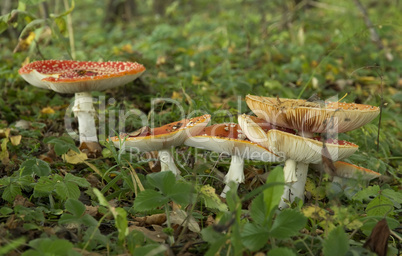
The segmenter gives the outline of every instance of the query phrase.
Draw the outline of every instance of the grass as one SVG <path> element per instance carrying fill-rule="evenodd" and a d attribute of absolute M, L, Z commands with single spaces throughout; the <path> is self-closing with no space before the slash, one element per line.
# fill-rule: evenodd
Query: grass
<path fill-rule="evenodd" d="M 128 23 L 119 18 L 113 23 L 103 24 L 107 9 L 102 1 L 76 1 L 72 15 L 76 60 L 105 61 L 109 60 L 136 61 L 148 68 L 139 80 L 118 88 L 93 94 L 105 120 L 98 125 L 105 130 L 103 138 L 122 130 L 133 131 L 144 125 L 142 119 L 155 126 L 206 113 L 212 114 L 211 124 L 237 120 L 237 113 L 251 113 L 243 98 L 248 94 L 289 98 L 308 98 L 315 93 L 322 99 L 347 96 L 341 101 L 383 106 L 378 144 L 378 118 L 364 127 L 338 136 L 359 145 L 359 151 L 346 160 L 381 173 L 385 177 L 366 184 L 355 182 L 344 187 L 331 183 L 328 176 L 310 170 L 305 203 L 296 202 L 287 211 L 277 212 L 275 205 L 280 196 L 281 177 L 276 170 L 284 164 L 247 161 L 245 167 L 246 182 L 240 185 L 238 195 L 232 194 L 223 202 L 216 196 L 223 188 L 222 176 L 227 172 L 230 163 L 227 158 L 183 146 L 177 148 L 175 152 L 184 180 L 176 181 L 167 174 L 159 174 L 154 156 L 123 153 L 103 141 L 102 157 L 82 161 L 72 154 L 79 163 L 63 160 L 63 155 L 77 149 L 77 143 L 65 133 L 65 114 L 69 109 L 73 96 L 60 94 L 30 86 L 18 74 L 18 70 L 24 63 L 44 59 L 70 59 L 71 53 L 66 15 L 52 18 L 34 28 L 28 23 L 40 17 L 39 1 L 20 1 L 18 8 L 21 12 L 19 18 L 6 25 L 4 15 L 0 27 L 6 29 L 0 38 L 1 53 L 0 68 L 0 138 L 1 142 L 0 163 L 0 253 L 32 255 L 36 253 L 81 254 L 88 252 L 116 255 L 125 253 L 142 255 L 149 252 L 160 254 L 167 250 L 177 254 L 251 254 L 257 252 L 269 254 L 336 255 L 369 252 L 362 247 L 378 221 L 385 217 L 393 234 L 386 242 L 389 255 L 396 255 L 400 247 L 402 148 L 401 81 L 401 19 L 400 4 L 394 1 L 364 3 L 385 48 L 381 50 L 372 41 L 361 14 L 352 1 L 321 1 L 310 7 L 290 1 L 225 1 L 213 2 L 202 0 L 187 2 L 171 1 L 164 16 L 155 14 L 152 7 L 153 1 L 137 2 L 136 14 Z M 62 14 L 65 8 L 47 0 L 51 13 Z M 25 27 L 29 38 L 21 41 L 18 37 Z M 141 114 L 127 114 L 130 109 L 138 109 Z M 165 186 L 177 187 L 178 194 Z M 386 51 L 392 54 L 393 60 L 387 59 Z M 160 220 L 156 216 L 167 218 L 167 224 Z M 200 227 L 195 231 L 187 223 Z M 293 225 L 287 225 L 289 219 L 294 219 Z M 333 248 L 346 248 L 342 253 Z M 146 189 L 141 192 L 139 181 Z M 147 223 L 143 217 L 154 219 Z M 267 171 L 269 183 L 265 184 Z M 13 51 L 19 43 L 19 51 Z"/>

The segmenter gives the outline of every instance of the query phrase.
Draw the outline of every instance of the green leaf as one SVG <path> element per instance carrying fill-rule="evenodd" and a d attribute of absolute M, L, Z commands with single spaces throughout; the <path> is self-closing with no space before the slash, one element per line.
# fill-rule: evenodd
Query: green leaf
<path fill-rule="evenodd" d="M 284 184 L 283 185 L 279 185 L 271 187 L 268 188 L 263 191 L 264 199 L 267 211 L 267 215 L 274 209 L 276 209 L 281 199 L 284 189 Z M 276 166 L 270 173 L 267 179 L 266 184 L 273 183 L 284 183 L 284 181 L 283 167 L 279 166 Z"/>
<path fill-rule="evenodd" d="M 0 255 L 10 255 L 7 253 L 13 252 L 22 245 L 25 244 L 26 240 L 26 237 L 20 237 L 11 241 L 7 241 L 7 243 L 2 245 L 2 247 L 0 247 Z"/>
<path fill-rule="evenodd" d="M 170 198 L 175 202 L 183 206 L 187 205 L 193 202 L 194 196 L 194 189 L 192 185 L 187 183 L 178 183 L 171 187 L 173 188 L 173 189 L 169 191 L 169 192 L 166 196 Z"/>
<path fill-rule="evenodd" d="M 81 222 L 80 218 L 67 213 L 63 213 L 65 214 L 62 214 L 58 221 L 58 224 L 63 225 L 63 224 L 78 223 L 80 224 Z"/>
<path fill-rule="evenodd" d="M 65 199 L 69 198 L 78 199 L 80 195 L 80 190 L 77 184 L 70 182 L 64 183 L 66 182 L 58 182 L 55 186 L 56 192 L 58 196 L 65 200 Z"/>
<path fill-rule="evenodd" d="M 215 231 L 213 227 L 211 226 L 209 226 L 201 230 L 201 233 L 203 240 L 211 244 L 215 242 L 225 236 L 225 235 L 219 232 Z"/>
<path fill-rule="evenodd" d="M 402 200 L 402 193 L 401 191 L 397 192 L 391 189 L 385 189 L 381 191 L 381 193 L 382 195 L 388 197 L 393 202 L 395 207 L 397 208 L 401 208 Z"/>
<path fill-rule="evenodd" d="M 13 183 L 12 183 L 6 187 L 3 192 L 2 197 L 5 200 L 9 202 L 10 202 L 14 201 L 15 197 L 22 194 L 21 188 L 17 185 Z"/>
<path fill-rule="evenodd" d="M 288 248 L 279 247 L 277 248 L 271 249 L 267 254 L 267 256 L 296 256 L 296 254 L 292 250 Z"/>
<path fill-rule="evenodd" d="M 100 205 L 104 206 L 108 208 L 110 208 L 110 206 L 108 202 L 104 196 L 97 188 L 93 188 L 93 191 L 94 193 L 97 197 L 99 201 Z"/>
<path fill-rule="evenodd" d="M 36 19 L 27 24 L 21 32 L 19 38 L 22 39 L 26 38 L 30 33 L 31 32 L 45 25 L 47 21 L 47 19 Z"/>
<path fill-rule="evenodd" d="M 113 208 L 112 211 L 115 221 L 115 225 L 118 230 L 119 234 L 118 237 L 119 241 L 123 241 L 126 236 L 127 236 L 129 232 L 128 227 L 127 212 L 122 208 Z"/>
<path fill-rule="evenodd" d="M 8 207 L 1 207 L 0 210 L 0 214 L 4 216 L 6 216 L 12 213 L 13 211 L 13 209 Z"/>
<path fill-rule="evenodd" d="M 259 194 L 252 202 L 250 212 L 252 218 L 254 222 L 264 226 L 264 224 L 267 220 L 266 206 L 264 200 L 264 196 L 263 194 Z"/>
<path fill-rule="evenodd" d="M 160 172 L 156 173 L 148 174 L 146 178 L 149 184 L 154 187 L 159 189 L 164 195 L 168 195 L 169 193 L 173 193 L 173 187 L 176 183 L 176 179 L 173 173 L 169 171 L 164 171 L 166 172 Z"/>
<path fill-rule="evenodd" d="M 62 239 L 55 239 L 53 240 L 49 238 L 41 238 L 30 241 L 29 244 L 35 250 L 29 250 L 23 253 L 22 255 L 26 256 L 37 255 L 58 255 L 62 256 L 66 255 L 71 256 L 80 255 L 79 253 L 74 251 L 73 248 L 73 244 L 66 240 Z"/>
<path fill-rule="evenodd" d="M 67 210 L 75 216 L 79 217 L 83 215 L 86 209 L 84 204 L 80 201 L 76 199 L 70 198 L 65 202 L 65 206 L 66 210 Z"/>
<path fill-rule="evenodd" d="M 49 180 L 51 179 L 47 176 L 44 176 L 39 179 L 34 188 L 34 194 L 33 192 L 34 197 L 42 197 L 50 195 L 53 191 L 55 187 L 56 182 L 53 180 Z"/>
<path fill-rule="evenodd" d="M 156 209 L 156 208 L 164 205 L 169 201 L 168 198 L 162 195 L 158 192 L 153 190 L 148 189 L 139 193 L 137 197 L 134 202 L 134 206 L 135 210 L 140 211 L 145 211 L 152 210 Z"/>
<path fill-rule="evenodd" d="M 249 249 L 252 251 L 256 251 L 260 249 L 266 244 L 269 237 L 269 230 L 264 227 L 261 226 L 254 223 L 246 223 L 243 230 L 241 234 L 243 244 Z"/>
<path fill-rule="evenodd" d="M 57 155 L 60 156 L 68 152 L 70 149 L 78 153 L 80 153 L 79 149 L 75 146 L 75 142 L 69 137 L 61 137 L 57 138 L 52 137 L 45 139 L 43 142 L 49 144 L 54 145 L 54 150 Z"/>
<path fill-rule="evenodd" d="M 324 256 L 339 256 L 346 255 L 346 254 L 349 249 L 349 243 L 348 238 L 345 232 L 344 231 L 342 226 L 338 226 L 330 232 L 328 236 L 325 240 L 323 244 L 323 250 Z"/>
<path fill-rule="evenodd" d="M 285 209 L 278 214 L 271 228 L 270 232 L 272 237 L 280 239 L 285 239 L 298 234 L 300 229 L 306 226 L 307 218 L 303 214 L 293 209 Z"/>
<path fill-rule="evenodd" d="M 29 159 L 31 160 L 27 160 L 22 163 L 20 168 L 22 171 L 21 176 L 25 176 L 34 174 L 40 177 L 50 175 L 51 171 L 50 167 L 48 163 L 42 160 L 38 159 Z"/>
<path fill-rule="evenodd" d="M 380 190 L 380 187 L 377 185 L 373 186 L 370 186 L 361 190 L 355 194 L 352 198 L 353 199 L 362 202 L 363 200 L 367 200 L 371 197 L 376 197 L 378 194 Z"/>
<path fill-rule="evenodd" d="M 95 218 L 88 214 L 85 214 L 85 215 L 81 217 L 82 223 L 88 226 L 89 227 L 96 227 L 98 223 L 98 222 Z"/>
<path fill-rule="evenodd" d="M 393 202 L 388 198 L 382 195 L 379 195 L 371 201 L 367 206 L 366 208 L 367 216 L 380 216 L 384 217 L 389 214 L 393 215 Z"/>
<path fill-rule="evenodd" d="M 78 177 L 73 175 L 69 173 L 68 172 L 64 178 L 64 181 L 67 182 L 72 182 L 78 185 L 78 186 L 86 188 L 90 186 L 90 183 L 84 178 Z"/>

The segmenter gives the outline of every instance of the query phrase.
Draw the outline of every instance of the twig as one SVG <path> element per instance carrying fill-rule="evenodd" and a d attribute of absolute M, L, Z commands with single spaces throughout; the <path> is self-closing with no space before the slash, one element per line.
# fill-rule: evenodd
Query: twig
<path fill-rule="evenodd" d="M 379 50 L 383 50 L 384 48 L 384 46 L 379 35 L 378 34 L 375 28 L 368 15 L 366 8 L 361 4 L 360 0 L 354 0 L 355 4 L 362 14 L 366 25 L 369 30 L 371 39 L 377 46 L 377 47 Z M 393 57 L 391 53 L 387 50 L 385 52 L 385 56 L 388 61 L 392 61 L 393 59 Z"/>
<path fill-rule="evenodd" d="M 72 15 L 70 12 L 67 16 L 67 24 L 69 36 L 69 42 L 70 44 L 71 56 L 74 61 L 76 58 L 75 43 L 74 38 L 74 34 L 72 20 Z M 64 0 L 64 6 L 66 10 L 69 10 L 70 7 L 69 6 L 68 0 Z"/>

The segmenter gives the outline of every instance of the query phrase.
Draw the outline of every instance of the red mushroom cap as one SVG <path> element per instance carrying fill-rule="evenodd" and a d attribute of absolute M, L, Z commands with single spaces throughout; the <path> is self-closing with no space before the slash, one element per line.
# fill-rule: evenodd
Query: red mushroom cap
<path fill-rule="evenodd" d="M 167 149 L 173 146 L 177 146 L 182 145 L 187 138 L 195 135 L 200 133 L 200 132 L 208 123 L 210 119 L 210 115 L 206 114 L 206 115 L 201 116 L 190 119 L 185 119 L 143 132 L 139 132 L 133 136 L 130 136 L 130 134 L 123 134 L 109 138 L 113 142 L 116 147 L 120 147 L 120 141 L 124 142 L 126 146 L 136 148 L 140 151 L 154 151 L 158 150 Z"/>
<path fill-rule="evenodd" d="M 231 155 L 236 155 L 246 159 L 256 160 L 269 162 L 280 161 L 280 158 L 269 150 L 249 140 L 243 132 L 240 126 L 234 123 L 224 123 L 220 124 L 217 124 L 206 127 L 197 135 L 189 138 L 185 141 L 185 145 L 204 149 L 220 153 L 225 153 Z"/>
<path fill-rule="evenodd" d="M 30 63 L 24 66 L 19 70 L 19 74 L 28 82 L 37 87 L 53 90 L 60 93 L 73 93 L 89 91 L 100 91 L 122 85 L 134 80 L 138 77 L 145 71 L 145 67 L 141 64 L 130 62 L 93 62 L 83 61 L 61 60 L 44 60 Z"/>

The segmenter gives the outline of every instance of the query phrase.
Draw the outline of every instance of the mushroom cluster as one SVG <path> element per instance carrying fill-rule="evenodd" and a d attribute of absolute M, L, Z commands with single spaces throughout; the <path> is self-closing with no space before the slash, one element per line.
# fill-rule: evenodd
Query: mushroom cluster
<path fill-rule="evenodd" d="M 357 150 L 358 146 L 352 143 L 335 139 L 330 137 L 342 132 L 350 131 L 358 128 L 373 120 L 379 113 L 379 108 L 373 106 L 351 103 L 327 102 L 310 102 L 306 100 L 298 100 L 247 95 L 246 101 L 251 110 L 259 117 L 270 123 L 295 130 L 297 134 L 292 134 L 277 130 L 264 131 L 258 123 L 248 116 L 244 115 L 239 116 L 239 123 L 248 138 L 253 141 L 277 154 L 285 156 L 284 178 L 287 184 L 279 208 L 287 208 L 287 202 L 293 202 L 296 197 L 304 200 L 304 190 L 309 164 L 316 164 L 326 160 L 334 173 L 337 168 L 332 162 L 346 158 Z M 315 137 L 318 132 L 321 136 Z"/>

